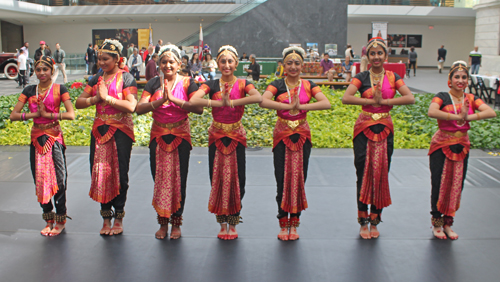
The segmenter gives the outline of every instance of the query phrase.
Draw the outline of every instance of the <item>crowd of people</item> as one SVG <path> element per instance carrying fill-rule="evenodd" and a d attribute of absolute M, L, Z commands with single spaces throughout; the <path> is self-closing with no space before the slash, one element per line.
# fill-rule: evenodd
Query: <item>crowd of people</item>
<path fill-rule="evenodd" d="M 288 47 L 283 50 L 281 71 L 288 75 L 270 83 L 262 95 L 249 80 L 237 78 L 234 74 L 240 60 L 237 50 L 229 45 L 221 46 L 214 59 L 206 54 L 207 68 L 219 68 L 222 76 L 199 85 L 190 75 L 184 76 L 186 63 L 190 70 L 202 71 L 203 67 L 197 56 L 187 59 L 181 49 L 172 44 L 160 45 L 149 61 L 159 65 L 158 74 L 149 79 L 141 97 L 137 98 L 137 84 L 133 75 L 122 69 L 122 45 L 116 40 L 107 39 L 97 50 L 97 63 L 101 71 L 92 77 L 74 104 L 77 109 L 95 106 L 95 117 L 92 129 L 89 161 L 91 173 L 89 197 L 101 204 L 100 213 L 103 219 L 100 235 L 122 234 L 129 179 L 128 173 L 134 136 L 132 113 L 142 114 L 153 112 L 149 146 L 151 172 L 154 182 L 153 203 L 159 227 L 154 236 L 159 239 L 167 238 L 171 224 L 170 239 L 180 239 L 187 188 L 186 184 L 191 146 L 189 113 L 201 114 L 204 108 L 210 108 L 213 120 L 208 129 L 210 192 L 208 208 L 220 226 L 218 239 L 231 240 L 238 238 L 237 226 L 241 221 L 242 200 L 245 194 L 246 172 L 245 149 L 247 145 L 246 132 L 241 120 L 245 112 L 245 105 L 254 104 L 276 111 L 277 120 L 273 133 L 273 152 L 279 231 L 277 237 L 281 240 L 297 240 L 301 214 L 308 206 L 305 187 L 312 144 L 311 130 L 307 119 L 308 111 L 330 109 L 330 102 L 314 82 L 299 77 L 307 55 L 301 47 Z M 394 128 L 390 112 L 394 106 L 414 104 L 414 96 L 397 73 L 383 69 L 389 53 L 383 38 L 375 37 L 368 42 L 365 51 L 370 68 L 358 74 L 353 78 L 342 99 L 343 104 L 361 106 L 361 112 L 354 126 L 353 141 L 357 196 L 359 235 L 364 239 L 379 238 L 382 210 L 392 204 L 388 177 L 394 145 Z M 64 139 L 60 121 L 74 119 L 75 115 L 67 88 L 52 81 L 56 63 L 50 56 L 42 55 L 35 63 L 35 73 L 40 83 L 24 88 L 10 116 L 11 121 L 34 120 L 31 135 L 30 162 L 38 200 L 42 208 L 46 226 L 40 233 L 45 236 L 57 236 L 64 230 L 67 216 L 66 202 L 67 174 Z M 434 237 L 441 239 L 457 239 L 458 235 L 451 229 L 460 201 L 467 168 L 470 146 L 467 132 L 471 121 L 496 117 L 496 113 L 480 99 L 464 92 L 468 85 L 469 71 L 466 61 L 456 61 L 452 66 L 448 75 L 449 90 L 436 94 L 429 107 L 428 116 L 437 119 L 438 129 L 432 139 L 429 153 L 431 177 L 431 219 Z M 136 49 L 132 49 L 128 67 L 133 69 L 140 60 Z M 248 73 L 253 76 L 257 68 L 249 66 Z M 249 55 L 250 62 L 255 63 L 255 55 Z M 22 111 L 27 103 L 29 111 Z"/>

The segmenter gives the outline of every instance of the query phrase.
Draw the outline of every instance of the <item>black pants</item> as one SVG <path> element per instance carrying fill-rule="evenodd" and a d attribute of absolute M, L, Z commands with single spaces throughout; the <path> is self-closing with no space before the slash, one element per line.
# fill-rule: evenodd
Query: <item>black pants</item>
<path fill-rule="evenodd" d="M 238 170 L 238 174 L 240 190 L 240 200 L 242 200 L 244 196 L 245 192 L 246 174 L 246 157 L 245 146 L 240 143 L 238 143 L 236 150 Z M 215 157 L 216 147 L 215 142 L 209 146 L 209 170 L 210 180 L 212 184 L 213 173 L 213 169 Z M 232 143 L 232 139 L 228 137 L 222 137 L 221 140 L 224 146 L 227 147 Z M 238 213 L 232 214 L 232 216 L 239 216 L 241 212 L 236 212 Z"/>
<path fill-rule="evenodd" d="M 47 204 L 40 203 L 44 213 L 48 213 L 52 211 L 55 204 L 56 212 L 59 215 L 66 215 L 66 200 L 67 178 L 67 171 L 65 153 L 65 147 L 56 140 L 52 148 L 52 154 L 56 176 L 57 183 L 58 187 L 58 192 L 53 196 L 54 202 L 54 206 L 51 199 Z M 34 181 L 36 186 L 36 174 L 35 147 L 32 143 L 30 146 L 30 159 L 31 169 Z M 43 147 L 49 138 L 46 134 L 37 138 L 37 142 Z"/>
<path fill-rule="evenodd" d="M 432 187 L 431 194 L 431 216 L 435 218 L 439 218 L 443 215 L 437 210 L 437 204 L 439 197 L 441 181 L 443 170 L 444 164 L 446 157 L 441 148 L 432 153 L 429 157 L 429 163 L 431 175 L 431 183 Z M 466 175 L 469 155 L 468 153 L 464 160 L 463 176 L 462 183 L 462 191 Z M 453 153 L 461 153 L 464 147 L 463 145 L 457 144 L 449 146 Z"/>
<path fill-rule="evenodd" d="M 416 61 L 410 61 L 409 66 L 410 71 L 412 67 L 413 65 L 414 76 L 416 73 Z"/>
<path fill-rule="evenodd" d="M 273 150 L 273 157 L 274 163 L 275 175 L 277 186 L 277 193 L 276 200 L 278 207 L 278 213 L 277 218 L 279 219 L 284 217 L 288 217 L 288 212 L 284 211 L 281 207 L 283 192 L 284 185 L 285 163 L 285 158 L 286 146 L 283 141 L 280 141 Z M 309 159 L 311 151 L 312 145 L 310 141 L 307 139 L 303 146 L 303 160 L 304 182 L 306 181 L 307 176 Z M 300 138 L 300 134 L 294 134 L 289 137 L 293 143 L 297 143 Z M 301 212 L 294 214 L 290 214 L 291 217 L 300 217 Z"/>
<path fill-rule="evenodd" d="M 355 157 L 354 162 L 356 170 L 357 180 L 357 199 L 358 211 L 368 211 L 368 205 L 360 201 L 360 193 L 363 180 L 364 171 L 368 138 L 362 131 L 361 133 L 354 138 L 353 143 L 353 148 Z M 394 139 L 393 133 L 390 133 L 386 140 L 387 144 L 388 164 L 388 171 L 390 170 L 391 158 L 393 153 Z M 370 130 L 376 134 L 378 134 L 384 130 L 385 126 L 381 124 L 375 124 L 377 125 L 369 126 Z M 378 208 L 374 205 L 371 205 L 370 212 L 376 214 L 380 215 L 383 210 Z"/>
<path fill-rule="evenodd" d="M 140 72 L 137 67 L 132 68 L 130 71 L 130 75 L 131 73 L 133 77 L 134 76 L 136 80 L 140 80 Z"/>
<path fill-rule="evenodd" d="M 128 175 L 130 159 L 133 141 L 130 137 L 118 129 L 117 129 L 114 135 L 116 145 L 119 164 L 119 171 L 120 187 L 119 194 L 114 199 L 107 203 L 101 203 L 101 210 L 106 211 L 110 211 L 114 206 L 116 214 L 117 213 L 123 212 L 126 200 L 128 187 Z M 90 155 L 90 169 L 92 174 L 92 169 L 94 161 L 95 149 L 95 143 L 96 141 L 93 135 L 91 136 Z M 109 125 L 103 125 L 98 127 L 98 130 L 101 135 L 105 135 L 109 128 Z"/>
<path fill-rule="evenodd" d="M 19 78 L 19 86 L 25 87 L 27 83 L 26 78 L 26 70 L 19 70 L 18 76 Z"/>
<path fill-rule="evenodd" d="M 181 143 L 177 148 L 179 156 L 179 160 L 181 179 L 181 208 L 171 215 L 177 217 L 182 216 L 185 203 L 186 191 L 186 185 L 188 172 L 190 153 L 191 147 L 188 141 L 183 139 Z M 151 173 L 154 181 L 155 180 L 156 170 L 156 153 L 157 143 L 155 138 L 149 145 L 150 155 L 150 161 Z M 162 136 L 162 138 L 168 145 L 175 140 L 176 136 L 171 134 Z"/>

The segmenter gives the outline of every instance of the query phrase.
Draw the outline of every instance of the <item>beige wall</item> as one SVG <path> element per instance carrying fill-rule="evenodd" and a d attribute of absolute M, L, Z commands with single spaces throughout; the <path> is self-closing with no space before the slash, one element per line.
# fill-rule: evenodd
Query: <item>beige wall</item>
<path fill-rule="evenodd" d="M 445 49 L 447 49 L 447 54 L 445 66 L 449 67 L 454 61 L 461 60 L 468 60 L 469 52 L 473 50 L 474 44 L 475 29 L 474 25 L 461 26 L 443 25 L 434 25 L 434 29 L 429 29 L 427 25 L 413 25 L 391 24 L 389 19 L 388 30 L 388 34 L 421 34 L 423 43 L 421 48 L 415 48 L 418 55 L 418 66 L 437 66 L 437 51 L 441 45 L 445 45 Z M 366 44 L 368 34 L 371 33 L 371 24 L 348 24 L 348 43 L 352 45 L 357 55 L 361 53 L 362 46 Z M 398 55 L 401 48 L 395 48 Z"/>
<path fill-rule="evenodd" d="M 149 23 L 107 23 L 105 24 L 67 24 L 51 25 L 47 24 L 31 25 L 24 25 L 24 39 L 30 43 L 31 54 L 34 54 L 34 50 L 39 47 L 38 45 L 39 41 L 43 40 L 49 45 L 52 50 L 55 50 L 55 44 L 60 43 L 62 48 L 66 53 L 71 54 L 85 53 L 89 43 L 92 43 L 92 29 L 99 29 L 132 28 L 149 28 Z M 153 33 L 153 41 L 156 45 L 158 39 L 162 39 L 165 43 L 169 41 L 173 43 L 177 42 L 195 32 L 199 31 L 199 23 L 152 23 Z"/>

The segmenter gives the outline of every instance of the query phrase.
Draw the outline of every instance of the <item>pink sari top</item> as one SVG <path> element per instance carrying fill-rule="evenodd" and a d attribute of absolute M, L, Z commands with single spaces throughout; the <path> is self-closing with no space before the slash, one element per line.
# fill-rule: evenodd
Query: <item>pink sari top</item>
<path fill-rule="evenodd" d="M 290 97 L 289 98 L 284 78 L 272 82 L 266 89 L 266 91 L 270 91 L 274 96 L 276 101 L 281 103 L 290 104 L 292 101 L 294 95 L 299 91 L 299 99 L 301 104 L 306 104 L 310 102 L 311 98 L 316 96 L 316 94 L 321 92 L 321 89 L 317 85 L 310 81 L 301 79 L 301 84 L 300 91 L 298 86 L 292 89 L 289 89 L 290 93 Z M 307 116 L 307 110 L 300 110 L 297 114 L 293 115 L 290 114 L 290 110 L 278 110 L 277 114 L 280 118 L 291 121 L 305 119 Z"/>
<path fill-rule="evenodd" d="M 395 97 L 396 91 L 405 85 L 402 79 L 396 74 L 391 71 L 386 71 L 383 81 L 381 91 L 383 99 L 391 99 Z M 370 80 L 369 71 L 365 71 L 357 75 L 352 79 L 351 84 L 357 87 L 361 94 L 361 97 L 370 99 L 373 98 L 373 91 Z M 383 105 L 379 107 L 375 107 L 372 105 L 365 105 L 361 107 L 363 111 L 374 113 L 386 113 L 390 111 L 394 106 Z"/>
<path fill-rule="evenodd" d="M 440 106 L 440 110 L 452 114 L 461 113 L 460 112 L 462 108 L 462 103 L 455 103 L 456 113 L 451 100 L 448 93 L 444 92 L 440 92 L 433 98 L 432 103 L 436 103 Z M 458 125 L 458 121 L 452 120 L 437 120 L 439 129 L 447 131 L 452 132 L 460 131 L 464 133 L 470 129 L 470 125 L 469 121 L 465 121 L 465 123 L 461 126 Z M 465 98 L 469 100 L 469 108 L 468 115 L 473 114 L 484 102 L 480 99 L 476 97 L 472 94 L 467 93 Z"/>
<path fill-rule="evenodd" d="M 218 107 L 212 109 L 212 113 L 214 121 L 227 124 L 231 124 L 240 121 L 243 115 L 244 111 L 244 106 L 236 106 L 233 108 L 226 106 L 224 107 Z M 232 88 L 229 95 L 231 100 L 236 100 L 245 97 L 248 92 L 255 88 L 252 84 L 243 79 L 237 79 Z M 213 80 L 215 81 L 210 81 L 200 86 L 200 87 L 206 94 L 210 94 L 210 99 L 215 100 L 222 100 L 222 95 L 219 84 L 219 80 Z"/>
<path fill-rule="evenodd" d="M 187 118 L 189 112 L 186 110 L 181 108 L 173 103 L 165 103 L 159 107 L 154 110 L 152 116 L 155 121 L 166 124 L 169 123 L 175 123 L 182 120 Z M 193 80 L 188 77 L 182 77 L 175 86 L 172 93 L 175 97 L 185 101 L 189 101 L 189 100 L 196 91 L 198 88 Z M 155 90 L 149 90 L 153 87 L 146 87 L 143 92 L 142 97 L 149 97 L 149 103 L 161 99 L 163 95 L 161 87 Z M 153 84 L 159 80 L 159 76 L 158 78 L 154 78 L 156 81 L 150 80 Z M 165 87 L 167 82 L 165 79 Z M 193 88 L 192 85 L 193 83 L 195 87 Z M 153 91 L 153 95 L 151 92 L 148 91 Z M 196 89 L 193 91 L 190 89 Z M 190 90 L 193 92 L 188 92 Z"/>

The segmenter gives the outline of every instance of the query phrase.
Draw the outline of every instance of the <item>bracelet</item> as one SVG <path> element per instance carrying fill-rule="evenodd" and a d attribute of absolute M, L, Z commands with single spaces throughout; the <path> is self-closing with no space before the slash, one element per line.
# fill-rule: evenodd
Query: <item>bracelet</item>
<path fill-rule="evenodd" d="M 208 99 L 208 103 L 207 107 L 210 108 L 211 108 L 211 99 Z"/>
<path fill-rule="evenodd" d="M 153 102 L 150 103 L 150 104 L 153 110 L 155 110 L 155 108 L 153 104 Z"/>
<path fill-rule="evenodd" d="M 21 118 L 24 122 L 26 119 L 26 113 L 22 113 Z"/>
<path fill-rule="evenodd" d="M 111 99 L 111 104 L 114 105 L 115 105 L 118 99 L 117 99 L 113 97 Z"/>
<path fill-rule="evenodd" d="M 448 112 L 446 120 L 448 121 L 450 116 L 450 112 L 449 114 Z"/>
<path fill-rule="evenodd" d="M 57 120 L 58 120 L 58 113 L 55 113 L 54 115 L 54 119 Z"/>
<path fill-rule="evenodd" d="M 91 103 L 91 99 L 93 98 L 90 97 L 86 99 L 86 104 L 89 106 L 93 105 Z"/>
<path fill-rule="evenodd" d="M 479 112 L 476 113 L 478 117 L 477 121 L 478 120 L 482 119 L 481 118 Z"/>
<path fill-rule="evenodd" d="M 53 119 L 53 114 L 52 112 L 50 116 L 53 121 L 54 117 Z"/>
<path fill-rule="evenodd" d="M 184 102 L 182 103 L 180 108 L 183 109 L 183 107 L 186 101 L 182 101 Z"/>
<path fill-rule="evenodd" d="M 61 122 L 63 118 L 62 113 L 59 113 L 59 119 Z"/>
<path fill-rule="evenodd" d="M 230 107 L 233 108 L 234 108 L 233 100 L 230 100 Z"/>

